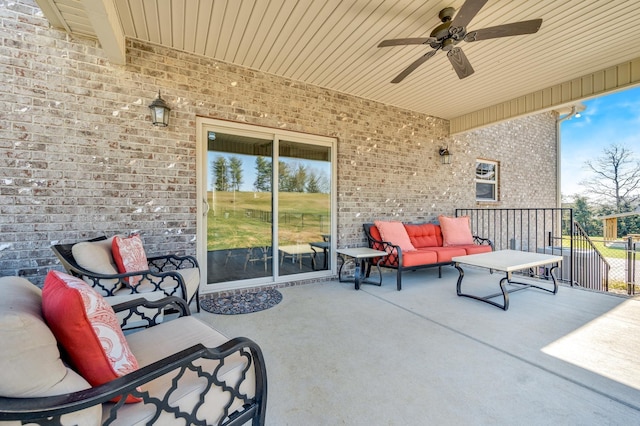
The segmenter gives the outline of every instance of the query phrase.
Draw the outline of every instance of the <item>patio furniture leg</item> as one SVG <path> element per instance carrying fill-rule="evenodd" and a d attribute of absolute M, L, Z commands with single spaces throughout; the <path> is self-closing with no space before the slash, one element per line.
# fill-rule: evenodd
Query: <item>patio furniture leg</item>
<path fill-rule="evenodd" d="M 558 267 L 559 266 L 555 265 L 549 270 L 549 275 L 551 276 L 553 284 L 553 289 L 546 288 L 530 283 L 518 282 L 514 281 L 509 278 L 509 284 L 513 284 L 526 286 L 509 292 L 513 292 L 525 288 L 536 288 L 553 294 L 557 294 L 558 288 L 557 280 L 555 274 L 555 272 Z"/>
<path fill-rule="evenodd" d="M 557 281 L 555 276 L 556 264 L 551 268 L 549 274 L 551 275 L 553 282 L 553 289 L 549 289 L 527 282 L 512 281 L 512 275 L 510 272 L 506 272 L 504 277 L 499 281 L 501 292 L 485 296 L 479 296 L 463 293 L 461 287 L 462 281 L 465 273 L 458 263 L 454 263 L 454 267 L 459 271 L 459 275 L 457 283 L 457 295 L 460 296 L 471 298 L 488 303 L 504 310 L 505 312 L 509 307 L 509 293 L 512 293 L 529 288 L 534 288 L 555 294 L 557 293 L 558 289 Z M 504 286 L 508 283 L 514 285 L 522 285 L 518 288 L 509 290 Z M 489 299 L 501 296 L 503 297 L 503 303 L 501 304 Z"/>
<path fill-rule="evenodd" d="M 464 272 L 458 263 L 455 263 L 454 266 L 459 272 L 459 276 L 457 282 L 456 290 L 458 296 L 471 298 L 477 300 L 485 302 L 504 310 L 508 310 L 509 304 L 509 299 L 508 295 L 509 293 L 505 287 L 505 283 L 509 281 L 509 273 L 507 273 L 505 277 L 501 279 L 499 284 L 502 292 L 486 296 L 478 296 L 465 293 L 462 292 L 461 286 L 464 276 Z M 503 304 L 500 304 L 489 299 L 502 295 L 503 299 Z M 517 290 L 521 290 L 521 288 Z"/>
<path fill-rule="evenodd" d="M 348 279 L 342 279 L 342 269 L 347 262 L 353 262 L 355 267 L 354 268 L 353 280 L 355 285 L 355 289 L 359 290 L 361 284 L 370 284 L 380 286 L 382 285 L 382 278 L 380 264 L 382 260 L 379 260 L 376 266 L 378 270 L 379 277 L 379 281 L 375 282 L 369 279 L 369 274 L 371 266 L 367 258 L 361 257 L 353 257 L 342 253 L 339 257 L 342 261 L 338 273 L 339 282 L 345 282 L 350 280 Z"/>

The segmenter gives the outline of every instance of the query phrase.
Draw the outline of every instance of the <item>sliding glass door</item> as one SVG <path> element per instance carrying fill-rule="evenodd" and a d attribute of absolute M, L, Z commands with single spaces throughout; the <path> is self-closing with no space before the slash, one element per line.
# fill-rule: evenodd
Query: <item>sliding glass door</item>
<path fill-rule="evenodd" d="M 331 201 L 330 197 L 331 175 L 330 148 L 305 144 L 280 139 L 278 146 L 278 191 L 277 195 L 278 207 L 278 237 L 280 257 L 280 275 L 288 275 L 300 273 L 310 268 L 314 270 L 328 270 L 329 260 L 331 213 Z"/>
<path fill-rule="evenodd" d="M 202 292 L 249 286 L 264 283 L 290 280 L 294 275 L 305 276 L 329 275 L 332 270 L 332 235 L 335 231 L 332 209 L 334 205 L 333 158 L 334 140 L 267 129 L 203 119 L 198 124 L 199 132 L 198 187 L 202 202 L 199 208 L 198 235 L 199 259 L 207 278 Z"/>

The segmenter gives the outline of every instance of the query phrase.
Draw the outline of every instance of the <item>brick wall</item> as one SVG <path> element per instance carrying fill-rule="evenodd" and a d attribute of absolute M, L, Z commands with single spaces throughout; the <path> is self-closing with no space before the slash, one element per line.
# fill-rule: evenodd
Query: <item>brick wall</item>
<path fill-rule="evenodd" d="M 517 119 L 469 132 L 455 138 L 474 148 L 469 153 L 468 160 L 474 162 L 478 158 L 499 162 L 499 184 L 498 203 L 478 203 L 477 207 L 499 208 L 506 207 L 511 208 L 556 207 L 556 155 L 555 138 L 556 134 L 555 119 L 551 112 Z"/>
<path fill-rule="evenodd" d="M 338 246 L 363 245 L 362 223 L 376 219 L 433 220 L 439 213 L 452 214 L 456 207 L 475 207 L 473 175 L 477 156 L 501 161 L 501 207 L 525 206 L 534 197 L 537 205 L 553 206 L 555 182 L 555 121 L 550 113 L 526 118 L 449 138 L 447 121 L 229 64 L 136 41 L 127 41 L 127 65 L 111 65 L 95 40 L 74 37 L 49 27 L 33 0 L 22 0 L 0 5 L 0 105 L 0 275 L 23 275 L 39 285 L 50 268 L 60 268 L 49 245 L 118 232 L 140 231 L 150 255 L 170 252 L 195 254 L 196 222 L 196 115 L 336 137 L 338 141 Z M 172 108 L 169 128 L 154 128 L 150 123 L 148 105 L 159 91 Z M 437 149 L 447 144 L 454 155 L 452 166 L 441 165 Z"/>

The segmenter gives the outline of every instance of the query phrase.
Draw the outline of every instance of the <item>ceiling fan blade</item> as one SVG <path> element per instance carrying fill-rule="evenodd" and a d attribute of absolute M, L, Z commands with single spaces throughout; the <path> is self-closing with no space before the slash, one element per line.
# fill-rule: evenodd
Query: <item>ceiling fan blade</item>
<path fill-rule="evenodd" d="M 413 38 L 395 39 L 385 40 L 380 43 L 377 47 L 384 47 L 404 45 L 413 45 L 426 44 L 437 41 L 436 39 L 431 37 L 425 38 Z"/>
<path fill-rule="evenodd" d="M 469 31 L 464 40 L 469 42 L 512 36 L 536 33 L 540 28 L 542 23 L 542 19 L 534 19 L 536 20 L 525 21 L 491 27 L 486 28 L 473 31 Z"/>
<path fill-rule="evenodd" d="M 467 0 L 462 6 L 459 10 L 454 18 L 451 23 L 450 28 L 459 27 L 466 27 L 469 23 L 482 8 L 486 4 L 488 0 Z"/>
<path fill-rule="evenodd" d="M 437 51 L 437 48 L 427 53 L 414 62 L 391 81 L 391 83 L 398 83 L 400 82 L 416 69 L 434 55 Z"/>
<path fill-rule="evenodd" d="M 459 78 L 462 79 L 467 77 L 474 73 L 474 70 L 463 51 L 459 47 L 455 47 L 447 53 L 447 57 L 448 57 L 451 63 Z"/>

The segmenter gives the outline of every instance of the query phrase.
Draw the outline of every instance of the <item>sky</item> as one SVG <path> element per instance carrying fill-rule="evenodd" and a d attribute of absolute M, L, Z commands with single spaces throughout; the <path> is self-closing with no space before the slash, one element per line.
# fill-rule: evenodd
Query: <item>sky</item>
<path fill-rule="evenodd" d="M 213 188 L 214 176 L 211 169 L 211 165 L 215 160 L 217 156 L 221 156 L 226 157 L 228 161 L 232 157 L 238 157 L 242 163 L 243 171 L 243 181 L 239 191 L 253 191 L 256 174 L 255 168 L 256 156 L 231 153 L 224 153 L 208 151 L 208 189 Z M 304 159 L 280 157 L 281 161 L 288 163 L 293 170 L 300 164 L 306 166 L 308 171 L 313 173 L 319 176 L 330 177 L 331 167 L 330 163 L 325 161 L 303 160 Z"/>
<path fill-rule="evenodd" d="M 580 113 L 581 117 L 574 117 L 561 123 L 560 129 L 561 135 L 561 189 L 563 200 L 577 194 L 588 195 L 580 182 L 593 176 L 585 165 L 585 161 L 595 159 L 603 154 L 603 149 L 614 143 L 624 146 L 634 153 L 634 159 L 640 159 L 640 86 L 582 102 L 586 106 L 586 110 Z"/>

